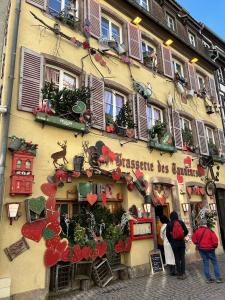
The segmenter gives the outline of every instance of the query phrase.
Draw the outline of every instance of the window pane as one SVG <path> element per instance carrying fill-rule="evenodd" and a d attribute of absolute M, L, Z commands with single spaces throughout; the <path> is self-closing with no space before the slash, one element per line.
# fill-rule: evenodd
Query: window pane
<path fill-rule="evenodd" d="M 187 128 L 190 129 L 190 122 L 188 120 L 184 119 L 183 120 L 184 128 L 183 129 Z"/>
<path fill-rule="evenodd" d="M 118 95 L 116 95 L 115 99 L 116 97 L 116 116 L 117 116 L 119 112 L 123 105 L 124 100 L 122 96 Z"/>
<path fill-rule="evenodd" d="M 63 79 L 63 87 L 68 89 L 72 90 L 76 88 L 76 82 L 75 78 L 65 73 L 64 72 Z"/>
<path fill-rule="evenodd" d="M 50 14 L 55 15 L 53 16 L 58 16 L 61 10 L 61 0 L 48 0 L 48 6 Z"/>
<path fill-rule="evenodd" d="M 109 39 L 109 21 L 104 18 L 102 18 L 101 21 L 101 36 L 104 38 Z"/>
<path fill-rule="evenodd" d="M 112 24 L 112 37 L 115 41 L 120 42 L 120 31 L 118 26 L 114 24 Z"/>
<path fill-rule="evenodd" d="M 64 203 L 65 204 L 57 204 L 57 206 L 56 206 L 60 214 L 60 216 L 68 216 L 69 211 L 68 210 L 68 204 Z"/>
<path fill-rule="evenodd" d="M 152 128 L 153 124 L 152 119 L 152 108 L 151 107 L 147 107 L 146 114 L 147 112 L 147 119 L 148 125 L 148 129 Z"/>
<path fill-rule="evenodd" d="M 143 53 L 147 51 L 146 49 L 146 45 L 145 42 L 142 42 L 142 51 Z"/>
<path fill-rule="evenodd" d="M 160 122 L 161 120 L 161 115 L 160 110 L 159 110 L 155 108 L 154 109 L 154 120 L 155 122 L 159 120 Z"/>
<path fill-rule="evenodd" d="M 105 113 L 109 114 L 113 116 L 113 102 L 112 93 L 109 91 L 105 91 L 104 95 L 105 105 L 106 103 L 105 108 Z"/>
<path fill-rule="evenodd" d="M 46 81 L 51 82 L 51 81 L 57 85 L 59 85 L 59 78 L 60 74 L 59 70 L 52 68 L 47 66 L 46 69 L 46 73 L 45 75 Z"/>

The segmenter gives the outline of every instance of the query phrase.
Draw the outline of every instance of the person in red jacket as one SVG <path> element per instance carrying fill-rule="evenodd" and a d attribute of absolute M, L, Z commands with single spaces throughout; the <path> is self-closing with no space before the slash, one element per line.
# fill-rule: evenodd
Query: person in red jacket
<path fill-rule="evenodd" d="M 193 243 L 197 245 L 198 249 L 203 261 L 203 268 L 207 283 L 210 283 L 215 281 L 211 276 L 209 270 L 209 261 L 211 261 L 212 262 L 217 283 L 222 283 L 221 275 L 218 263 L 215 252 L 215 250 L 218 246 L 218 239 L 215 233 L 211 229 L 206 226 L 207 222 L 204 218 L 201 222 L 201 226 L 195 231 L 192 237 L 192 239 Z"/>

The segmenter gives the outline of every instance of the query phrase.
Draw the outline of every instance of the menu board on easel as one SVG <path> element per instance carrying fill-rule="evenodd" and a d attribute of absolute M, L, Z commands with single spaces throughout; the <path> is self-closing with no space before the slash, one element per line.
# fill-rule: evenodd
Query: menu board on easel
<path fill-rule="evenodd" d="M 161 252 L 156 250 L 157 251 L 154 251 L 150 252 L 150 259 L 151 273 L 154 274 L 160 272 L 164 272 L 164 267 L 161 255 Z"/>

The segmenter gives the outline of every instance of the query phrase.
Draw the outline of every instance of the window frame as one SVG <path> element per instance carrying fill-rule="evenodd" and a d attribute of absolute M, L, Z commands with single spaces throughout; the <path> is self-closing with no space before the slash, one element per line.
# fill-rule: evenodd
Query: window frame
<path fill-rule="evenodd" d="M 75 89 L 79 88 L 79 76 L 75 75 L 77 74 L 72 73 L 69 71 L 67 71 L 67 70 L 54 65 L 47 63 L 45 66 L 44 82 L 48 81 L 46 79 L 46 68 L 48 68 L 48 67 L 56 70 L 59 71 L 59 90 L 62 90 L 64 88 L 63 85 L 63 78 L 64 74 L 66 74 L 74 78 L 75 80 Z"/>
<path fill-rule="evenodd" d="M 198 88 L 201 92 L 205 87 L 206 89 L 206 80 L 205 76 L 200 73 L 197 71 L 196 70 L 196 75 L 198 87 Z M 200 83 L 199 79 L 203 80 L 204 85 L 203 89 L 200 85 Z"/>
<path fill-rule="evenodd" d="M 108 39 L 109 40 L 114 40 L 112 33 L 112 24 L 115 25 L 119 28 L 119 32 L 120 38 L 119 43 L 122 44 L 123 42 L 123 27 L 120 23 L 116 21 L 110 16 L 106 13 L 102 13 L 101 16 L 100 27 L 101 25 L 101 32 L 100 36 L 103 40 L 105 38 L 102 35 L 102 18 L 106 19 L 108 21 L 109 25 L 109 35 L 110 35 Z"/>
<path fill-rule="evenodd" d="M 209 131 L 213 132 L 212 133 L 213 144 L 215 144 L 215 138 L 214 129 L 210 127 L 205 125 L 205 128 L 207 141 L 208 145 L 210 143 L 209 136 Z"/>
<path fill-rule="evenodd" d="M 172 31 L 176 32 L 176 24 L 175 17 L 173 17 L 170 13 L 166 12 L 166 19 L 167 27 L 171 29 Z M 172 28 L 171 25 L 171 23 L 172 24 Z M 172 21 L 172 23 L 171 22 L 169 21 Z"/>
<path fill-rule="evenodd" d="M 188 122 L 189 125 L 188 126 L 189 129 L 192 130 L 191 125 L 191 121 L 185 117 L 181 116 L 180 117 L 180 121 L 181 129 L 183 129 L 184 131 L 185 127 L 185 122 Z"/>
<path fill-rule="evenodd" d="M 196 37 L 192 32 L 188 31 L 188 36 L 190 44 L 191 44 L 195 49 L 197 45 L 196 38 Z"/>
<path fill-rule="evenodd" d="M 181 61 L 176 58 L 172 57 L 172 60 L 174 72 L 175 75 L 176 72 L 180 74 L 179 75 L 183 77 L 184 78 L 185 78 L 184 73 L 184 65 Z M 180 72 L 177 71 L 176 64 L 180 65 L 181 69 L 181 75 Z"/>
<path fill-rule="evenodd" d="M 217 73 L 218 81 L 223 84 L 225 83 L 225 69 L 221 67 L 217 69 Z"/>
<path fill-rule="evenodd" d="M 161 122 L 164 122 L 164 118 L 163 109 L 157 106 L 152 104 L 148 104 L 147 106 L 146 104 L 146 109 L 147 125 L 147 129 L 151 129 L 155 124 L 157 120 L 154 119 L 154 110 L 158 110 L 160 112 L 160 116 Z M 152 127 L 149 126 L 148 110 L 150 108 L 151 108 L 152 114 L 152 119 L 151 117 L 152 123 Z"/>
<path fill-rule="evenodd" d="M 74 16 L 74 18 L 79 19 L 79 2 L 80 1 L 76 0 L 74 9 L 76 10 Z M 61 11 L 59 12 L 62 12 L 65 8 L 65 4 L 66 0 L 61 0 Z M 47 0 L 47 11 L 51 14 L 49 10 L 49 5 Z M 56 13 L 58 12 L 56 11 L 55 11 Z M 54 16 L 53 13 L 52 15 Z M 55 1 L 53 0 L 51 0 L 53 1 Z M 56 1 L 58 0 L 55 0 Z"/>
<path fill-rule="evenodd" d="M 146 10 L 149 11 L 149 0 L 146 0 L 146 4 L 146 8 L 144 5 L 143 7 L 143 1 L 145 1 L 145 0 L 136 0 L 136 3 Z"/>
<path fill-rule="evenodd" d="M 204 47 L 210 49 L 210 45 L 204 40 L 202 40 L 202 43 Z"/>
<path fill-rule="evenodd" d="M 147 51 L 143 51 L 143 44 L 145 44 L 145 48 L 149 47 L 153 49 L 153 52 L 155 52 L 156 56 L 154 63 L 154 64 L 156 67 L 158 62 L 157 57 L 157 46 L 153 43 L 144 38 L 141 38 L 141 48 L 142 62 L 144 63 L 145 56 L 144 58 L 144 52 L 149 52 Z M 153 61 L 152 62 L 153 64 Z"/>
<path fill-rule="evenodd" d="M 113 101 L 112 107 L 113 105 L 113 121 L 115 121 L 117 116 L 116 113 L 116 95 L 118 95 L 122 97 L 123 97 L 123 103 L 122 105 L 126 103 L 127 101 L 127 97 L 126 95 L 122 93 L 117 90 L 113 89 L 109 87 L 105 87 L 104 92 L 104 102 L 105 114 L 107 114 L 106 109 L 107 102 L 106 104 L 105 99 L 105 92 L 107 91 L 112 93 L 113 100 L 112 103 Z"/>

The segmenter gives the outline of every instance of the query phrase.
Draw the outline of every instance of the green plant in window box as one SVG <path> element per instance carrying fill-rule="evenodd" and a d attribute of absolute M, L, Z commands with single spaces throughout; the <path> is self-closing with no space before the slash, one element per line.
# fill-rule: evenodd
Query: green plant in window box
<path fill-rule="evenodd" d="M 167 131 L 166 128 L 166 123 L 164 122 L 160 122 L 162 121 L 157 120 L 154 126 L 150 129 L 149 130 L 149 134 L 150 140 L 154 141 L 158 143 L 161 143 L 163 138 Z"/>
<path fill-rule="evenodd" d="M 208 144 L 209 154 L 213 156 L 218 156 L 219 155 L 219 151 L 217 147 L 214 143 L 210 142 Z"/>
<path fill-rule="evenodd" d="M 190 130 L 186 125 L 184 129 L 182 129 L 182 133 L 183 143 L 185 147 L 193 147 L 193 135 L 191 130 Z"/>
<path fill-rule="evenodd" d="M 122 107 L 120 110 L 118 115 L 117 115 L 115 123 L 116 129 L 117 134 L 123 136 L 127 135 L 129 138 L 133 137 L 135 132 L 134 130 L 135 124 L 134 124 L 132 112 L 128 101 Z"/>

